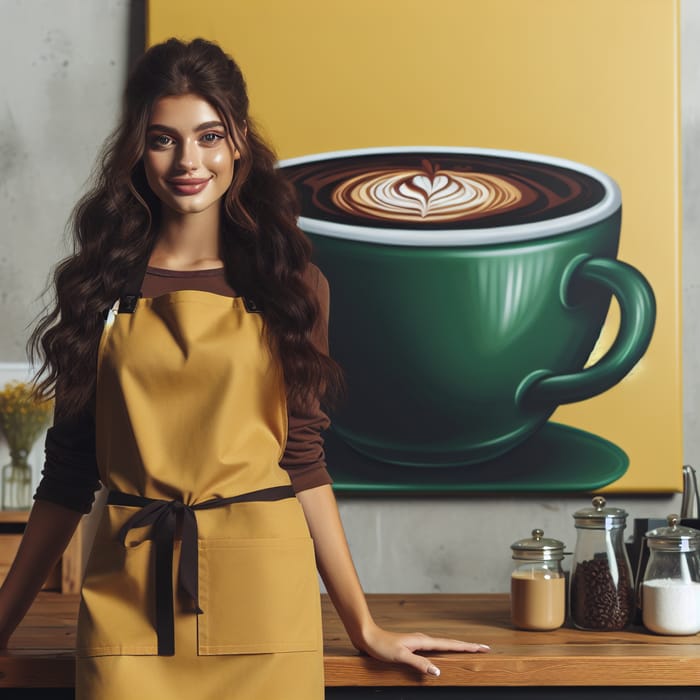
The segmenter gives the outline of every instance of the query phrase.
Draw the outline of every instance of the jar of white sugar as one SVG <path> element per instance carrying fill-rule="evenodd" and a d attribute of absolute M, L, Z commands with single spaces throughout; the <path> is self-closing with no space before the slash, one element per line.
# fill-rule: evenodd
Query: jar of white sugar
<path fill-rule="evenodd" d="M 643 624 L 649 631 L 665 635 L 693 635 L 700 632 L 700 531 L 679 525 L 679 515 L 668 515 L 668 526 L 649 531 L 645 535 L 649 550 L 649 558 L 645 571 L 641 588 L 641 603 Z"/>

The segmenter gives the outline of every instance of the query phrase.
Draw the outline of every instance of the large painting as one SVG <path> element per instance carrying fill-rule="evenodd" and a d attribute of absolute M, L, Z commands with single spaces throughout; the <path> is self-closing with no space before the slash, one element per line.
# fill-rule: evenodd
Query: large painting
<path fill-rule="evenodd" d="M 249 3 L 149 1 L 149 43 L 173 36 L 215 39 L 240 62 L 248 81 L 254 118 L 265 128 L 302 200 L 301 226 L 313 240 L 316 261 L 331 282 L 331 350 L 347 371 L 347 398 L 333 414 L 333 427 L 326 437 L 329 466 L 338 491 L 416 493 L 494 491 L 608 490 L 626 492 L 661 492 L 681 489 L 682 431 L 680 344 L 680 222 L 678 2 L 669 0 L 447 0 L 436 5 L 415 0 L 356 0 L 352 3 L 271 0 Z"/>

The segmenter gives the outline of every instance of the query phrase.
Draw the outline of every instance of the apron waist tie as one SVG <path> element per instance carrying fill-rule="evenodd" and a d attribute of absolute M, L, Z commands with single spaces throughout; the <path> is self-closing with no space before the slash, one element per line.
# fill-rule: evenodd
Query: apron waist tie
<path fill-rule="evenodd" d="M 108 493 L 107 505 L 140 506 L 139 511 L 130 517 L 120 529 L 117 536 L 120 542 L 126 546 L 126 537 L 131 529 L 151 525 L 150 539 L 154 541 L 156 553 L 155 572 L 156 604 L 156 626 L 158 642 L 158 655 L 170 656 L 174 655 L 174 616 L 172 574 L 174 545 L 178 514 L 182 512 L 182 545 L 178 576 L 178 585 L 194 603 L 194 612 L 201 615 L 198 599 L 198 531 L 195 511 L 216 508 L 236 503 L 262 501 L 275 501 L 294 497 L 295 493 L 291 486 L 278 486 L 258 490 L 226 498 L 214 498 L 195 505 L 189 505 L 177 500 L 154 499 L 113 490 Z"/>

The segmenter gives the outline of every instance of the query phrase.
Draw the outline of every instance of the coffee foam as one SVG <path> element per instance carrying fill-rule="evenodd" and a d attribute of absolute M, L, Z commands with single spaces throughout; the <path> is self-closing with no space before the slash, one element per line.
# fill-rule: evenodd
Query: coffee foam
<path fill-rule="evenodd" d="M 370 219 L 405 222 L 447 222 L 465 220 L 472 216 L 487 216 L 491 213 L 504 212 L 528 197 L 526 192 L 516 187 L 505 179 L 493 174 L 476 172 L 465 173 L 447 169 L 443 170 L 427 161 L 423 161 L 421 169 L 393 168 L 384 168 L 367 171 L 348 179 L 335 188 L 331 196 L 333 202 L 340 210 L 349 214 L 360 215 Z"/>

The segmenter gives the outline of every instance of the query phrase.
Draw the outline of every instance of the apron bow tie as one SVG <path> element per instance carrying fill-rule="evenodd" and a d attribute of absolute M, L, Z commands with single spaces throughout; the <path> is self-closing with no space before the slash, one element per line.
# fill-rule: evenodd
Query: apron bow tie
<path fill-rule="evenodd" d="M 181 519 L 181 553 L 178 571 L 178 586 L 193 601 L 193 613 L 202 614 L 198 600 L 198 529 L 195 511 L 220 507 L 234 503 L 258 501 L 275 501 L 295 496 L 292 486 L 277 486 L 263 489 L 227 498 L 214 498 L 195 505 L 188 505 L 178 500 L 153 499 L 113 490 L 109 492 L 107 503 L 111 505 L 137 506 L 141 508 L 120 527 L 117 537 L 125 547 L 129 530 L 150 525 L 149 539 L 154 540 L 155 548 L 156 627 L 158 639 L 158 655 L 174 655 L 174 615 L 172 574 L 174 547 L 177 531 L 178 515 Z"/>

